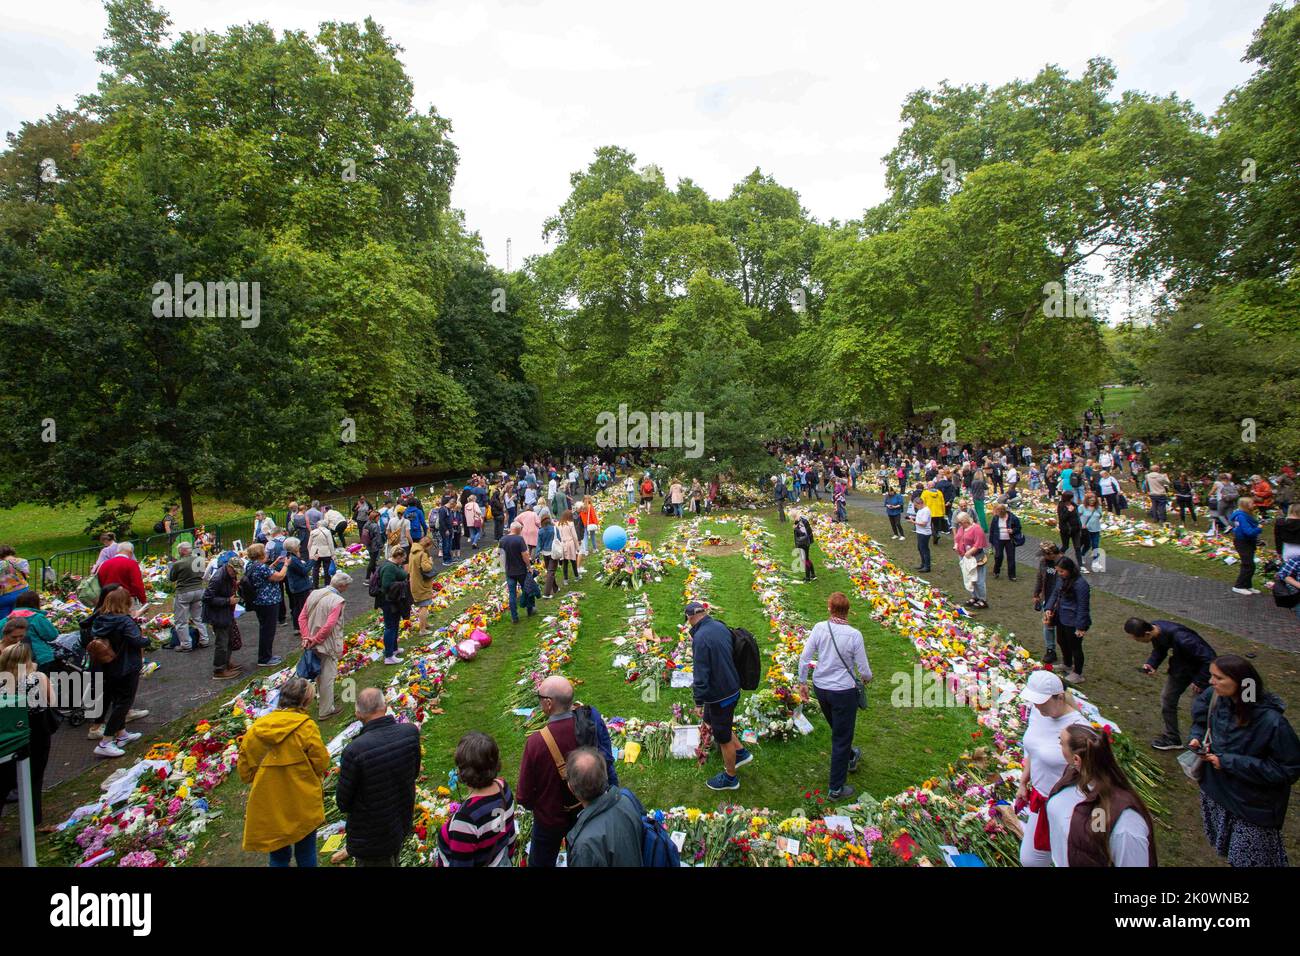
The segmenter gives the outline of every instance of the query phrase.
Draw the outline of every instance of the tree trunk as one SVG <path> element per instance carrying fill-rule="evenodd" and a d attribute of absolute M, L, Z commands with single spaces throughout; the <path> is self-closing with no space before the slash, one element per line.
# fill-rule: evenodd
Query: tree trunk
<path fill-rule="evenodd" d="M 178 479 L 177 488 L 180 498 L 182 513 L 182 528 L 192 528 L 196 526 L 193 504 L 193 489 L 187 477 L 183 476 Z"/>

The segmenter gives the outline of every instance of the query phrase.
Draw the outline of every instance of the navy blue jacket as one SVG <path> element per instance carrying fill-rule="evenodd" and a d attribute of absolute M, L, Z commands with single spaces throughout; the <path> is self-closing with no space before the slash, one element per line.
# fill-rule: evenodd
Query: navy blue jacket
<path fill-rule="evenodd" d="M 137 623 L 127 614 L 100 613 L 94 616 L 91 628 L 91 639 L 105 639 L 117 654 L 116 659 L 105 667 L 104 671 L 107 676 L 117 678 L 127 677 L 141 670 L 143 661 L 141 650 L 149 645 L 149 639 L 143 636 Z"/>
<path fill-rule="evenodd" d="M 740 691 L 739 677 L 734 661 L 732 636 L 728 626 L 707 615 L 691 628 L 693 654 L 693 696 L 696 704 L 713 703 L 724 700 Z"/>
<path fill-rule="evenodd" d="M 1055 622 L 1083 631 L 1089 630 L 1091 626 L 1090 607 L 1090 589 L 1088 583 L 1079 575 L 1070 586 L 1060 575 L 1053 575 L 1050 590 L 1044 606 L 1056 612 Z"/>
<path fill-rule="evenodd" d="M 1209 664 L 1218 656 L 1215 650 L 1196 632 L 1176 622 L 1157 620 L 1152 622 L 1161 632 L 1151 641 L 1152 651 L 1147 664 L 1156 670 L 1169 654 L 1169 675 L 1175 677 L 1188 677 L 1198 686 L 1204 688 L 1209 686 Z"/>
<path fill-rule="evenodd" d="M 1280 828 L 1284 821 L 1291 787 L 1300 777 L 1300 741 L 1284 715 L 1285 705 L 1275 694 L 1265 693 L 1255 707 L 1249 723 L 1243 727 L 1237 727 L 1232 700 L 1220 698 L 1210 713 L 1213 689 L 1207 687 L 1193 703 L 1191 738 L 1204 743 L 1208 724 L 1210 735 L 1209 751 L 1219 756 L 1220 771 L 1206 763 L 1200 785 L 1203 793 L 1236 817 L 1261 827 Z"/>

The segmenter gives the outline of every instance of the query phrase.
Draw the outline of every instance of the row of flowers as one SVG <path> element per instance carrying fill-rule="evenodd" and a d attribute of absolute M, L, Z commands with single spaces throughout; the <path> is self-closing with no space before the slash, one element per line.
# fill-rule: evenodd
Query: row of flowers
<path fill-rule="evenodd" d="M 538 688 L 546 678 L 562 672 L 572 660 L 571 650 L 578 637 L 581 624 L 579 601 L 584 595 L 579 591 L 571 591 L 562 598 L 554 614 L 545 618 L 538 636 L 538 645 L 535 657 L 524 662 L 519 671 L 515 685 L 507 701 L 507 711 L 528 710 L 528 715 L 520 714 L 526 721 L 532 717 L 536 708 Z"/>
<path fill-rule="evenodd" d="M 181 864 L 192 854 L 195 838 L 204 831 L 210 816 L 210 794 L 226 780 L 237 761 L 239 740 L 253 720 L 274 708 L 280 687 L 294 672 L 287 668 L 250 682 L 212 717 L 200 721 L 180 741 L 157 743 L 141 759 L 106 779 L 100 799 L 77 808 L 52 838 L 52 846 L 60 860 L 77 865 L 163 866 Z M 448 672 L 457 658 L 456 643 L 500 617 L 505 606 L 505 589 L 498 586 L 488 599 L 467 609 L 449 624 L 435 631 L 428 643 L 407 658 L 385 692 L 399 718 L 419 723 L 441 710 L 436 705 Z M 434 607 L 444 608 L 489 585 L 499 575 L 491 555 L 484 553 L 440 579 Z M 345 639 L 338 672 L 342 678 L 382 657 L 382 626 L 372 618 Z M 409 622 L 404 622 L 404 633 L 409 634 Z"/>
<path fill-rule="evenodd" d="M 1205 531 L 1132 518 L 1126 514 L 1116 515 L 1104 510 L 1101 519 L 1101 537 L 1104 544 L 1128 547 L 1151 547 L 1166 546 L 1206 560 L 1215 560 L 1230 564 L 1238 560 L 1231 533 L 1211 535 Z M 1017 513 L 1045 527 L 1057 528 L 1056 504 L 1047 500 L 1045 492 L 1034 491 L 1022 494 L 1016 506 Z M 1265 561 L 1278 557 L 1277 552 L 1261 536 L 1259 540 L 1258 559 Z"/>

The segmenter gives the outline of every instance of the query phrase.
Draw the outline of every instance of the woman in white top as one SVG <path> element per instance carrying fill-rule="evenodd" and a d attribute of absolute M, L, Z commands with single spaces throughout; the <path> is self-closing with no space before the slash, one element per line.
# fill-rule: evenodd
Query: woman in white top
<path fill-rule="evenodd" d="M 1087 724 L 1087 719 L 1076 708 L 1059 676 L 1048 670 L 1037 670 L 1031 674 L 1020 697 L 1031 705 L 1026 729 L 1022 739 L 1023 769 L 1016 801 L 1017 810 L 1028 805 L 1029 816 L 1024 828 L 1020 852 L 1021 866 L 1044 867 L 1051 866 L 1050 835 L 1046 817 L 1042 812 L 1051 789 L 1066 771 L 1066 761 L 1061 750 L 1060 735 L 1062 730 L 1074 723 Z"/>
<path fill-rule="evenodd" d="M 1151 867 L 1156 865 L 1154 830 L 1150 815 L 1116 760 L 1107 734 L 1089 725 L 1074 724 L 1060 732 L 1061 751 L 1067 763 L 1066 773 L 1053 788 L 1046 805 L 1053 865 L 1059 867 L 1080 866 Z"/>
<path fill-rule="evenodd" d="M 801 699 L 811 700 L 808 690 L 807 677 L 813 659 L 817 662 L 813 677 L 813 688 L 821 710 L 831 728 L 832 742 L 829 788 L 829 797 L 836 801 L 851 798 L 857 790 L 846 782 L 847 773 L 856 771 L 861 752 L 853 743 L 859 699 L 856 682 L 869 683 L 872 677 L 861 632 L 847 623 L 849 602 L 845 593 L 833 592 L 828 599 L 829 620 L 816 623 L 804 644 L 800 659 L 798 677 Z"/>

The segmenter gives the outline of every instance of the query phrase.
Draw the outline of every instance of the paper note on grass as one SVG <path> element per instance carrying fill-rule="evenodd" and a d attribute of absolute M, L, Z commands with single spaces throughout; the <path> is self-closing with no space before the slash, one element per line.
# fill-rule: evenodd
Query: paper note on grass
<path fill-rule="evenodd" d="M 672 672 L 670 683 L 671 688 L 687 688 L 692 686 L 693 680 L 693 674 L 691 670 L 677 669 Z"/>
<path fill-rule="evenodd" d="M 699 738 L 700 730 L 699 726 L 678 726 L 673 728 L 673 739 L 671 747 L 671 753 L 673 757 L 682 758 L 690 758 L 695 756 L 695 752 L 699 745 Z"/>

